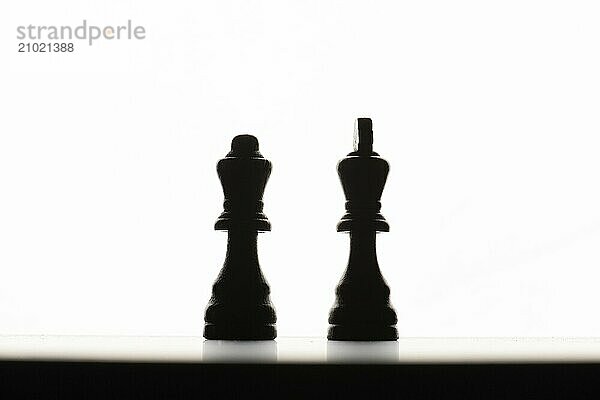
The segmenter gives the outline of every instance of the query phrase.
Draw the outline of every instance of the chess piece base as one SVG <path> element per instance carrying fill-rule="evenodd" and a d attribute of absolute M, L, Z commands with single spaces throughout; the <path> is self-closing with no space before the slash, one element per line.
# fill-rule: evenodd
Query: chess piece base
<path fill-rule="evenodd" d="M 373 325 L 330 325 L 327 338 L 330 340 L 345 341 L 394 341 L 398 339 L 398 333 L 395 326 Z"/>
<path fill-rule="evenodd" d="M 206 323 L 204 330 L 204 338 L 211 340 L 272 340 L 277 336 L 275 324 L 255 325 L 250 325 L 214 324 Z"/>

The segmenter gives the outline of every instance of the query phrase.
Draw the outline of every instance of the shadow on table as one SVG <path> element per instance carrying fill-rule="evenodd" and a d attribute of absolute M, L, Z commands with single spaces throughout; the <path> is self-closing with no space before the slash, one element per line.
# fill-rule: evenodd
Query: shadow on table
<path fill-rule="evenodd" d="M 205 340 L 203 343 L 203 349 L 202 360 L 205 362 L 251 362 L 268 363 L 277 361 L 277 344 L 274 340 L 256 341 L 242 341 L 220 340 Z"/>
<path fill-rule="evenodd" d="M 330 341 L 327 342 L 327 362 L 344 363 L 363 362 L 376 363 L 399 362 L 399 345 L 397 341 L 360 342 L 348 341 Z"/>

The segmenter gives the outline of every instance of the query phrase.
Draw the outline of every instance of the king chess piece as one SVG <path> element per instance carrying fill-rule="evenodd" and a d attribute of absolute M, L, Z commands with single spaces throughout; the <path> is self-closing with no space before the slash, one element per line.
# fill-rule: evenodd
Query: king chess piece
<path fill-rule="evenodd" d="M 276 337 L 276 315 L 269 296 L 270 288 L 261 271 L 257 253 L 257 238 L 258 232 L 270 231 L 270 223 L 263 212 L 262 196 L 272 168 L 271 162 L 264 158 L 259 151 L 258 139 L 250 135 L 238 135 L 232 141 L 231 150 L 226 157 L 218 162 L 217 169 L 224 193 L 224 210 L 215 224 L 215 230 L 228 231 L 228 239 L 226 259 L 219 275 L 213 286 L 212 296 L 206 309 L 204 335 L 208 339 L 233 340 L 270 340 Z"/>
<path fill-rule="evenodd" d="M 376 256 L 376 232 L 389 232 L 389 225 L 380 212 L 381 206 L 380 200 L 386 181 L 390 165 L 373 150 L 373 135 L 371 118 L 358 118 L 355 136 L 355 151 L 339 162 L 337 168 L 346 199 L 346 213 L 336 227 L 338 232 L 350 232 L 350 254 L 347 268 L 336 289 L 336 300 L 329 317 L 328 340 L 383 341 L 395 340 L 399 337 L 396 328 L 397 316 L 389 301 L 390 290 L 381 273 Z"/>

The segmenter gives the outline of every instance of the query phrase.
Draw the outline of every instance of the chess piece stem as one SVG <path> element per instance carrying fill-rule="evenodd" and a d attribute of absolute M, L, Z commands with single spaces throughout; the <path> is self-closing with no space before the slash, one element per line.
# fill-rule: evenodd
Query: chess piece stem
<path fill-rule="evenodd" d="M 377 261 L 376 246 L 376 232 L 366 229 L 368 230 L 358 230 L 350 231 L 350 253 L 348 265 L 348 269 L 357 269 L 361 268 L 361 264 L 366 264 L 375 267 L 379 270 L 379 266 Z"/>
<path fill-rule="evenodd" d="M 230 230 L 228 233 L 228 240 L 225 267 L 233 266 L 234 268 L 243 267 L 246 269 L 258 269 L 260 268 L 258 260 L 257 245 L 257 240 L 258 232 L 251 230 Z"/>

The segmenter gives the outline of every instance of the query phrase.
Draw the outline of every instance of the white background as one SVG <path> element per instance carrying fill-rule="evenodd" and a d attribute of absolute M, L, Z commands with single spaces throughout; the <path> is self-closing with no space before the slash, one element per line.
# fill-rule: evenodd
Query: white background
<path fill-rule="evenodd" d="M 334 229 L 343 212 L 344 198 L 334 167 L 352 148 L 354 118 L 373 117 L 376 150 L 392 164 L 382 208 L 392 231 L 379 235 L 379 263 L 391 288 L 401 336 L 600 335 L 599 303 L 600 248 L 600 4 L 596 1 L 213 1 L 2 1 L 0 16 L 0 334 L 202 335 L 204 308 L 224 258 L 226 234 L 212 230 L 223 200 L 214 164 L 228 152 L 232 136 L 247 132 L 259 137 L 262 153 L 275 164 L 264 198 L 273 229 L 259 237 L 259 254 L 278 314 L 279 336 L 325 336 L 334 290 L 347 262 L 348 238 Z M 95 25 L 142 24 L 148 33 L 145 40 L 76 42 L 74 54 L 17 54 L 17 25 L 80 25 L 84 19 Z"/>

